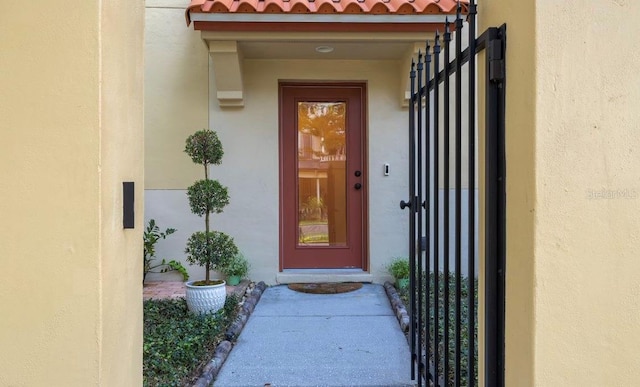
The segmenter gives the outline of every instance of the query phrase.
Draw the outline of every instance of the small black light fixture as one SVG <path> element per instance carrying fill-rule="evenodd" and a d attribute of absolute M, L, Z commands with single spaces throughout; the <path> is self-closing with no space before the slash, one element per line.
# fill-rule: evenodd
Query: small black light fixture
<path fill-rule="evenodd" d="M 123 182 L 123 229 L 133 229 L 135 221 L 134 212 L 135 197 L 134 194 L 135 187 L 134 182 Z"/>

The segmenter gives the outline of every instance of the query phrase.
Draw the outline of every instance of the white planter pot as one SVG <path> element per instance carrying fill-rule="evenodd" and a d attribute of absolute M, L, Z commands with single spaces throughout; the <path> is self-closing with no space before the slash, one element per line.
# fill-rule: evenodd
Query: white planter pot
<path fill-rule="evenodd" d="M 200 314 L 203 313 L 214 313 L 224 306 L 226 298 L 226 284 L 223 280 L 223 283 L 218 285 L 200 286 L 193 286 L 192 283 L 196 281 L 190 281 L 186 283 L 186 300 L 188 308 L 192 313 Z"/>

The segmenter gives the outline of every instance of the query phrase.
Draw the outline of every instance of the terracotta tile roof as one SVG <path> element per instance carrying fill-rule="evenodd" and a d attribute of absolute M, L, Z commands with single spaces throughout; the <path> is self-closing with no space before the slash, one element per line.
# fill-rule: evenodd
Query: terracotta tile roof
<path fill-rule="evenodd" d="M 187 21 L 190 21 L 189 13 L 230 13 L 287 14 L 328 14 L 413 15 L 442 14 L 455 14 L 458 1 L 454 0 L 192 0 L 186 11 Z M 468 1 L 461 1 L 464 13 Z"/>

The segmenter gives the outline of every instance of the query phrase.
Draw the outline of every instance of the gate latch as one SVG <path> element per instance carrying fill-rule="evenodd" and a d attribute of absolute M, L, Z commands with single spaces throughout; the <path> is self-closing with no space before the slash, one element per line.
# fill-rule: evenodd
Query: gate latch
<path fill-rule="evenodd" d="M 408 207 L 412 207 L 411 201 L 409 201 L 401 200 L 400 204 L 400 208 L 403 210 Z"/>
<path fill-rule="evenodd" d="M 408 208 L 414 212 L 417 212 L 417 208 L 416 205 L 417 201 L 417 197 L 414 197 L 413 200 L 407 201 L 403 200 L 402 199 L 400 203 L 400 207 L 403 211 L 406 208 Z"/>

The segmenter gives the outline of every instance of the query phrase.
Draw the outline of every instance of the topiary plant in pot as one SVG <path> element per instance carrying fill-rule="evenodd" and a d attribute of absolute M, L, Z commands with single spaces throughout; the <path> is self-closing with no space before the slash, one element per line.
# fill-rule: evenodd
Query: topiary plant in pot
<path fill-rule="evenodd" d="M 188 188 L 187 193 L 191 210 L 195 214 L 205 218 L 205 231 L 192 234 L 188 240 L 185 251 L 189 263 L 205 266 L 205 279 L 200 281 L 191 281 L 186 283 L 186 299 L 189 309 L 195 313 L 212 313 L 222 308 L 226 299 L 225 280 L 211 280 L 210 275 L 211 270 L 219 270 L 227 265 L 229 261 L 238 254 L 238 249 L 234 242 L 233 238 L 222 232 L 210 230 L 210 214 L 215 213 L 221 213 L 229 201 L 228 189 L 216 180 L 209 179 L 209 165 L 220 165 L 223 154 L 223 147 L 215 131 L 205 129 L 197 132 L 187 138 L 185 147 L 185 151 L 191 158 L 193 162 L 204 166 L 205 178 L 196 182 Z"/>

